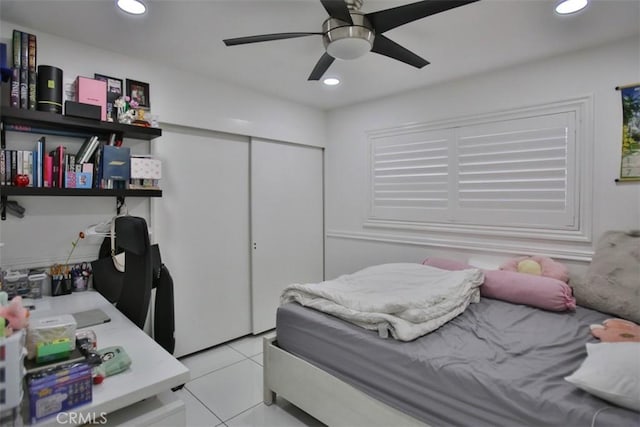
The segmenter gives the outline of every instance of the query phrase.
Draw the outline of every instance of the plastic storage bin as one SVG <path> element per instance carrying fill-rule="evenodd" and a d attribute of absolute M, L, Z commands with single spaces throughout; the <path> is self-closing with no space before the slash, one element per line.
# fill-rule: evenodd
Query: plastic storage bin
<path fill-rule="evenodd" d="M 41 298 L 43 294 L 44 285 L 47 275 L 45 272 L 31 271 L 28 277 L 29 294 L 27 296 L 34 299 Z"/>
<path fill-rule="evenodd" d="M 28 270 L 7 270 L 3 272 L 3 290 L 7 292 L 9 299 L 18 296 L 28 297 L 30 290 L 28 280 Z"/>

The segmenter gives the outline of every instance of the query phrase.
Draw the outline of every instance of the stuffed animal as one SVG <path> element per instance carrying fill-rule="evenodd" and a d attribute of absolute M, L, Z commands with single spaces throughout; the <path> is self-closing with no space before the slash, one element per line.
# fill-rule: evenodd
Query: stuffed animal
<path fill-rule="evenodd" d="M 565 265 L 554 260 L 548 257 L 540 256 L 524 256 L 511 259 L 500 266 L 500 270 L 512 271 L 527 274 L 537 275 L 554 278 L 562 281 L 566 283 L 569 279 L 568 269 Z"/>
<path fill-rule="evenodd" d="M 28 326 L 29 313 L 28 309 L 24 308 L 22 304 L 22 298 L 19 296 L 15 296 L 7 305 L 0 305 L 0 317 L 5 319 L 4 330 L 0 331 L 0 335 L 9 336 L 16 330 L 24 329 Z M 5 301 L 7 300 L 6 296 L 1 296 L 0 301 Z"/>
<path fill-rule="evenodd" d="M 640 326 L 632 322 L 621 319 L 616 318 L 604 320 L 602 325 L 591 325 L 590 327 L 592 335 L 604 342 L 640 342 Z"/>

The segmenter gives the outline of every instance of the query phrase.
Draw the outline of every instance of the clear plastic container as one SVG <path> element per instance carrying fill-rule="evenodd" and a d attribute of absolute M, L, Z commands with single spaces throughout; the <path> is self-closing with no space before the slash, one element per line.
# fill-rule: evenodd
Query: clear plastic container
<path fill-rule="evenodd" d="M 30 272 L 28 279 L 28 283 L 30 291 L 28 297 L 36 299 L 42 297 L 43 293 L 44 285 L 47 275 L 45 272 Z"/>
<path fill-rule="evenodd" d="M 7 270 L 3 272 L 3 290 L 7 292 L 9 299 L 18 296 L 28 297 L 30 290 L 28 280 L 28 270 Z"/>

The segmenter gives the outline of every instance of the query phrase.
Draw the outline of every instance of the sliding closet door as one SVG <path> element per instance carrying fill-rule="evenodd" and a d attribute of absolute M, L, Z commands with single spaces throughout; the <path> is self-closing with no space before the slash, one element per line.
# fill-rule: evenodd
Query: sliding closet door
<path fill-rule="evenodd" d="M 162 199 L 154 200 L 155 228 L 155 239 L 160 245 L 163 261 L 171 272 L 174 282 L 176 325 L 176 357 L 187 354 L 251 333 L 250 315 L 249 184 L 249 138 L 181 127 L 163 127 L 163 137 L 154 146 L 154 153 L 163 160 Z"/>
<path fill-rule="evenodd" d="M 252 277 L 251 281 L 252 325 L 253 333 L 258 333 L 275 327 L 275 316 L 282 290 L 287 284 L 318 282 L 323 281 L 323 255 L 324 251 L 323 236 L 323 150 L 318 148 L 252 139 L 251 144 L 251 195 Z"/>

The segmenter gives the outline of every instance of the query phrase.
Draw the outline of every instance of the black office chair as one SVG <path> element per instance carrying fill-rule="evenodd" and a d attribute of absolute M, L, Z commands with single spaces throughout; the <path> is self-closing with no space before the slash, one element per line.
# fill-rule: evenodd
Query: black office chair
<path fill-rule="evenodd" d="M 122 282 L 122 288 L 116 306 L 124 315 L 140 328 L 144 328 L 150 301 L 153 277 L 152 255 L 151 254 L 149 236 L 146 222 L 143 218 L 131 216 L 122 216 L 115 219 L 115 228 L 117 239 L 117 244 L 125 253 L 125 269 Z"/>

